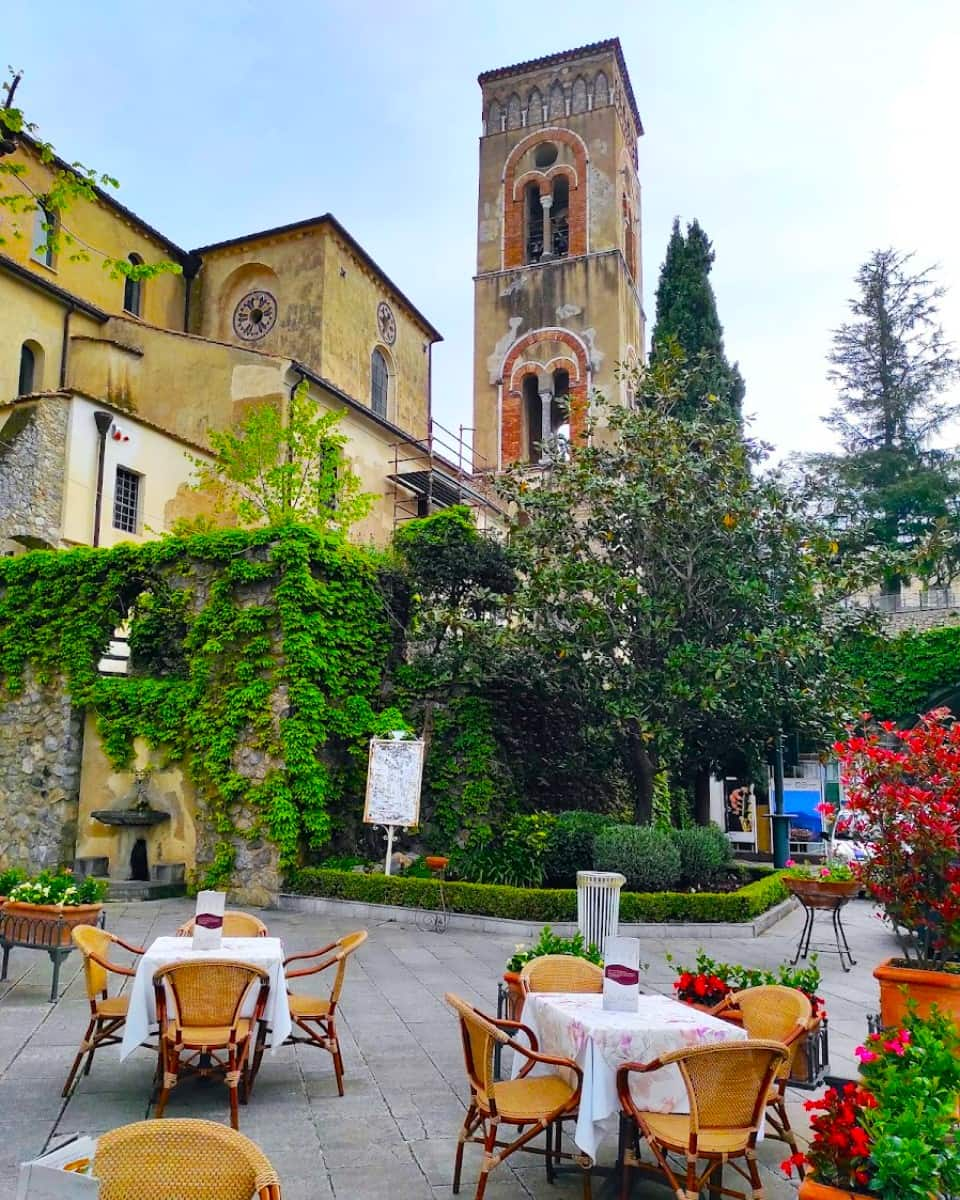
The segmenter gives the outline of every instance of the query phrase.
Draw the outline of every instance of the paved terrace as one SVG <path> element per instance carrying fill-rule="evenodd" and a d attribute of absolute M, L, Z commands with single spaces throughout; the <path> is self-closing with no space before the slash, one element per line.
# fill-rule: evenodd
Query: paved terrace
<path fill-rule="evenodd" d="M 440 936 L 409 926 L 368 922 L 370 938 L 349 964 L 339 1026 L 346 1069 L 346 1097 L 337 1097 L 329 1054 L 307 1047 L 288 1047 L 265 1057 L 252 1102 L 240 1112 L 240 1129 L 263 1147 L 281 1176 L 285 1200 L 327 1200 L 331 1197 L 370 1200 L 439 1200 L 450 1196 L 455 1141 L 467 1097 L 458 1030 L 441 997 L 448 989 L 489 1010 L 495 1009 L 497 979 L 513 946 L 512 937 L 451 930 Z M 117 1046 L 102 1050 L 68 1102 L 59 1094 L 88 1017 L 79 954 L 71 955 L 64 967 L 65 992 L 57 1004 L 48 1004 L 51 967 L 46 955 L 15 948 L 11 955 L 10 978 L 0 989 L 0 1197 L 14 1195 L 17 1165 L 74 1132 L 98 1133 L 148 1116 L 154 1058 L 144 1049 L 120 1064 Z M 858 965 L 845 976 L 835 956 L 822 955 L 823 992 L 830 1014 L 831 1063 L 834 1074 L 855 1075 L 853 1048 L 864 1039 L 866 1014 L 879 1007 L 872 966 L 893 952 L 896 943 L 865 900 L 847 906 L 847 928 Z M 580 1196 L 579 1172 L 561 1175 L 554 1186 L 547 1184 L 541 1159 L 520 1153 L 491 1173 L 488 1200 Z M 107 905 L 107 926 L 128 941 L 146 945 L 157 936 L 172 933 L 193 911 L 186 901 Z M 716 939 L 703 947 L 717 959 L 771 967 L 792 954 L 802 921 L 797 911 L 758 939 Z M 352 920 L 276 912 L 262 914 L 290 953 L 319 946 L 350 930 Z M 221 1084 L 187 1080 L 173 1091 L 168 1116 L 197 1116 L 228 1122 L 227 1093 Z M 644 941 L 642 955 L 651 965 L 641 986 L 668 994 L 673 975 L 663 958 L 668 949 L 683 962 L 692 962 L 699 944 L 679 927 L 674 937 Z M 786 1148 L 769 1139 L 760 1148 L 769 1200 L 794 1200 L 796 1192 L 777 1170 Z M 472 1198 L 481 1152 L 480 1147 L 467 1147 L 462 1195 Z M 633 1197 L 665 1200 L 671 1193 L 656 1182 L 637 1178 Z M 793 1120 L 802 1128 L 804 1093 L 795 1092 Z M 610 1182 L 597 1178 L 594 1196 L 613 1195 Z M 830 921 L 821 914 L 815 933 L 826 937 Z M 612 1160 L 614 1144 L 607 1142 L 600 1162 Z M 319 978 L 300 981 L 321 991 Z"/>

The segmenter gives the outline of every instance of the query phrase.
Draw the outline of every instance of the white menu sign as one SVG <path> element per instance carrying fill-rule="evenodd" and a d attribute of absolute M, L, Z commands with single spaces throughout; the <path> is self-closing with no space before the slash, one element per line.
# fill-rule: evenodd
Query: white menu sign
<path fill-rule="evenodd" d="M 417 825 L 419 821 L 421 784 L 424 758 L 424 742 L 419 740 L 381 739 L 375 738 L 370 741 L 366 795 L 363 819 L 365 823 L 390 827 L 394 826 L 409 827 Z"/>
<path fill-rule="evenodd" d="M 606 940 L 604 951 L 605 957 L 602 1006 L 604 1010 L 612 1011 L 635 1012 L 639 1009 L 640 946 L 639 938 L 611 937 Z"/>

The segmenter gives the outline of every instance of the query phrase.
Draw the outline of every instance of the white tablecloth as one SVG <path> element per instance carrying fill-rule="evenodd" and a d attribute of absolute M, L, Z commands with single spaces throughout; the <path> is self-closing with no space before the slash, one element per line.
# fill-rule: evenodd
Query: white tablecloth
<path fill-rule="evenodd" d="M 191 937 L 164 936 L 155 940 L 140 958 L 130 994 L 129 1008 L 119 1058 L 125 1058 L 146 1040 L 157 1021 L 153 977 L 157 969 L 178 961 L 212 959 L 228 959 L 250 963 L 267 971 L 270 977 L 270 986 L 264 1018 L 272 1029 L 272 1051 L 276 1050 L 288 1037 L 292 1029 L 283 964 L 284 955 L 281 939 L 268 937 L 224 937 L 218 950 L 193 950 Z M 252 1014 L 256 994 L 253 988 L 243 1015 Z"/>
<path fill-rule="evenodd" d="M 603 1011 L 601 994 L 533 994 L 527 995 L 521 1019 L 538 1038 L 540 1052 L 572 1058 L 583 1071 L 583 1089 L 574 1139 L 578 1147 L 594 1161 L 602 1138 L 616 1129 L 619 1104 L 616 1087 L 616 1071 L 627 1061 L 648 1062 L 683 1047 L 724 1040 L 746 1040 L 745 1030 L 661 995 L 640 995 L 638 1012 Z M 672 1065 L 650 1074 L 634 1074 L 631 1079 L 631 1092 L 639 1109 L 662 1112 L 689 1112 L 687 1093 L 678 1069 Z M 515 1075 L 527 1060 L 517 1054 L 512 1068 Z"/>

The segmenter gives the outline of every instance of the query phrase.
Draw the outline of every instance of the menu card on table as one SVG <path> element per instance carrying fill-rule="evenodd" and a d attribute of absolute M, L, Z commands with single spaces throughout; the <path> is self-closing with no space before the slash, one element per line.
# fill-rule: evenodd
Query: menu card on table
<path fill-rule="evenodd" d="M 197 896 L 192 948 L 198 950 L 219 950 L 221 946 L 226 893 L 216 891 L 199 891 Z"/>
<path fill-rule="evenodd" d="M 99 1182 L 89 1174 L 96 1147 L 96 1139 L 81 1135 L 56 1150 L 20 1166 L 16 1200 L 81 1200 L 86 1197 L 92 1200 L 99 1195 Z"/>
<path fill-rule="evenodd" d="M 605 944 L 605 960 L 603 984 L 603 1009 L 611 1011 L 636 1012 L 639 1007 L 640 943 L 637 938 L 609 937 Z"/>

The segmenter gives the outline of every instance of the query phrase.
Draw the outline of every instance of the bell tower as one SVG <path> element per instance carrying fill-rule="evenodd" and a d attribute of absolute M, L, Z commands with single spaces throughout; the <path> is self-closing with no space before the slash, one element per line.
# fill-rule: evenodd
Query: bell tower
<path fill-rule="evenodd" d="M 640 360 L 645 339 L 640 266 L 640 191 L 637 169 L 637 139 L 644 133 L 618 38 L 480 74 L 483 108 L 480 165 L 477 264 L 475 280 L 474 412 L 476 469 L 499 470 L 514 462 L 539 462 L 537 443 L 560 431 L 575 441 L 582 431 L 591 389 L 597 388 L 611 400 L 629 402 L 625 384 L 616 379 L 615 366 Z"/>

